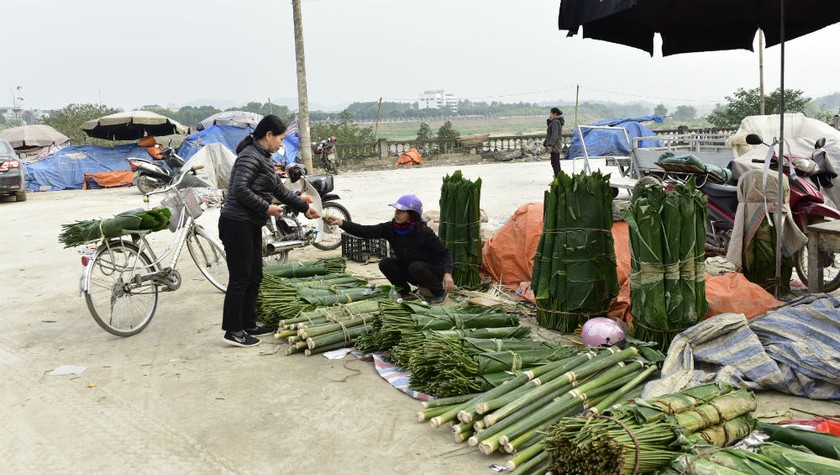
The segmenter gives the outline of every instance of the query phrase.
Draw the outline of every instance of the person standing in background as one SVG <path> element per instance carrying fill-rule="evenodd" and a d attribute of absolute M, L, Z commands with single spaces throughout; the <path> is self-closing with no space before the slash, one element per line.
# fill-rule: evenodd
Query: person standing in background
<path fill-rule="evenodd" d="M 550 109 L 550 114 L 547 120 L 547 137 L 544 142 L 547 151 L 550 155 L 551 163 L 555 178 L 561 170 L 560 163 L 560 153 L 562 150 L 562 129 L 565 119 L 561 110 L 555 106 Z"/>

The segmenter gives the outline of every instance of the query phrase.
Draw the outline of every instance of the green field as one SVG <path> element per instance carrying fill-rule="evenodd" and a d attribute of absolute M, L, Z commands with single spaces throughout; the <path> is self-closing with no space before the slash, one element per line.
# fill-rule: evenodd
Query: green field
<path fill-rule="evenodd" d="M 486 134 L 493 136 L 525 135 L 532 134 L 545 134 L 547 115 L 534 117 L 506 117 L 484 118 L 457 118 L 449 119 L 455 128 L 461 135 Z M 411 140 L 416 138 L 417 132 L 422 121 L 407 121 L 382 123 L 378 124 L 377 138 L 385 138 L 391 140 Z M 679 125 L 686 125 L 693 128 L 706 127 L 710 125 L 704 120 L 695 120 L 679 123 L 666 119 L 665 123 L 646 122 L 646 126 L 652 129 L 675 128 Z M 434 133 L 446 120 L 428 120 L 427 122 Z M 564 133 L 571 132 L 573 125 L 573 118 L 568 115 L 564 129 Z M 580 124 L 589 124 L 603 119 L 602 118 L 588 117 L 581 117 Z M 375 124 L 362 123 L 358 125 L 375 127 Z"/>

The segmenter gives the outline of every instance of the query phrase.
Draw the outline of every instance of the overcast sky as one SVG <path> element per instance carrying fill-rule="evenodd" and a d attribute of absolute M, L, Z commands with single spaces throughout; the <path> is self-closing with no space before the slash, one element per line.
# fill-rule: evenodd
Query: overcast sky
<path fill-rule="evenodd" d="M 314 105 L 337 107 L 355 101 L 414 100 L 426 89 L 443 89 L 465 99 L 491 101 L 574 101 L 576 85 L 580 85 L 580 101 L 609 100 L 619 102 L 643 101 L 693 105 L 700 110 L 710 108 L 740 87 L 758 87 L 758 54 L 746 51 L 702 53 L 652 58 L 641 50 L 578 37 L 568 38 L 556 28 L 560 0 L 302 0 L 309 100 Z M 0 58 L 0 106 L 10 104 L 19 85 L 24 108 L 59 108 L 71 103 L 99 103 L 128 110 L 145 104 L 180 105 L 201 101 L 240 103 L 297 98 L 291 1 L 263 0 L 145 0 L 139 3 L 110 0 L 0 0 L 3 40 Z M 836 55 L 840 37 L 840 24 L 787 43 L 786 86 L 816 97 L 840 91 Z M 767 90 L 779 87 L 779 46 L 765 51 L 765 79 Z"/>

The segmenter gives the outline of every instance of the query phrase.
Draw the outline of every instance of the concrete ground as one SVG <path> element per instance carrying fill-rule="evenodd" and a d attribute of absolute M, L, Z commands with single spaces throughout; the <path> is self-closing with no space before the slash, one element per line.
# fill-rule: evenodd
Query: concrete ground
<path fill-rule="evenodd" d="M 258 348 L 242 349 L 224 346 L 220 326 L 223 295 L 204 281 L 185 252 L 179 266 L 185 281 L 179 291 L 161 295 L 155 320 L 140 334 L 127 338 L 114 337 L 97 327 L 79 293 L 80 258 L 75 249 L 64 249 L 57 239 L 61 224 L 89 218 L 107 218 L 120 211 L 144 206 L 134 187 L 102 190 L 31 193 L 27 202 L 0 202 L 0 283 L 5 310 L 0 322 L 0 406 L 2 410 L 0 441 L 0 473 L 308 473 L 409 474 L 490 473 L 488 465 L 504 461 L 453 443 L 448 429 L 435 430 L 414 420 L 420 403 L 393 389 L 376 374 L 372 364 L 349 357 L 332 361 L 321 356 L 283 355 L 284 347 L 268 336 Z M 436 208 L 442 176 L 457 169 L 453 166 L 426 166 L 414 169 L 344 173 L 336 177 L 336 191 L 357 222 L 372 223 L 389 219 L 393 211 L 386 204 L 404 193 L 417 193 L 429 208 Z M 471 164 L 460 167 L 468 178 L 483 178 L 482 205 L 492 222 L 502 222 L 524 202 L 541 201 L 550 179 L 550 164 L 544 162 Z M 761 394 L 759 413 L 777 414 L 793 407 L 826 414 L 839 412 L 834 404 L 773 394 Z M 51 376 L 46 373 L 62 364 L 87 367 L 79 375 Z M 340 254 L 309 249 L 291 253 L 293 261 Z M 215 235 L 218 211 L 210 211 L 198 219 Z M 153 236 L 155 244 L 162 250 L 173 234 L 164 231 Z M 350 271 L 375 276 L 372 266 L 351 265 Z"/>

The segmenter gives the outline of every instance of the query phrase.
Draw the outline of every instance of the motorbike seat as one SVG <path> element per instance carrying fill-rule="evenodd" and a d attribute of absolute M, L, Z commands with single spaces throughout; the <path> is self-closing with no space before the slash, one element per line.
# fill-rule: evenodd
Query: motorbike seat
<path fill-rule="evenodd" d="M 734 215 L 737 209 L 738 204 L 737 193 L 737 186 L 716 184 L 709 182 L 702 187 L 702 191 L 707 195 L 709 199 L 728 212 Z"/>

